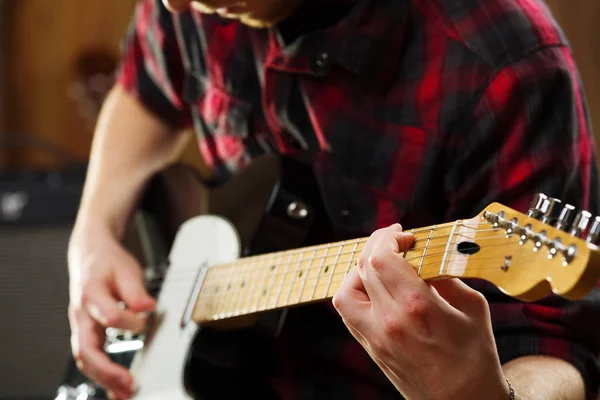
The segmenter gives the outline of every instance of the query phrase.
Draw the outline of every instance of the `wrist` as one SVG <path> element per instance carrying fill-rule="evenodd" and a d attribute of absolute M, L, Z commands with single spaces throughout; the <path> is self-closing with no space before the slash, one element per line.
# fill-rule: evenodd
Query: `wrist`
<path fill-rule="evenodd" d="M 73 230 L 72 236 L 76 237 L 81 235 L 86 236 L 90 234 L 101 234 L 114 237 L 114 238 L 119 239 L 122 237 L 124 228 L 124 223 L 119 223 L 118 218 L 114 218 L 106 216 L 98 212 L 88 211 L 83 207 L 78 214 Z"/>
<path fill-rule="evenodd" d="M 454 394 L 451 398 L 452 400 L 475 399 L 500 400 L 517 400 L 514 396 L 514 391 L 511 384 L 505 376 L 500 373 L 499 374 L 487 375 L 483 377 L 472 379 L 472 384 L 463 390 Z"/>

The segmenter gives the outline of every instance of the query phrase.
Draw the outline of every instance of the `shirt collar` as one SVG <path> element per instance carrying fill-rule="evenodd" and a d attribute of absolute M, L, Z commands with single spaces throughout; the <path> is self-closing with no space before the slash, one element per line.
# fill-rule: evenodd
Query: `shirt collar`
<path fill-rule="evenodd" d="M 327 76 L 333 65 L 338 64 L 353 73 L 380 79 L 390 78 L 396 67 L 399 59 L 409 4 L 407 0 L 334 0 L 338 1 L 351 1 L 357 4 L 337 25 L 301 36 L 285 47 L 277 39 L 277 30 L 271 30 L 270 50 L 271 58 L 270 63 L 273 68 L 299 73 L 307 73 L 317 76 Z"/>

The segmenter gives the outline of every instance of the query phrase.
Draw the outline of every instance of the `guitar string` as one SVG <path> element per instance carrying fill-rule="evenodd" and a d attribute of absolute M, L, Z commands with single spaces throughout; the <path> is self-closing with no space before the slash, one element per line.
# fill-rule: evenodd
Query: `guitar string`
<path fill-rule="evenodd" d="M 345 273 L 341 274 L 337 272 L 332 272 L 332 274 L 327 275 L 323 275 L 319 272 L 315 276 L 311 277 L 309 286 L 315 286 L 314 291 L 316 292 L 320 285 L 318 281 L 325 279 L 332 281 L 333 277 L 345 276 Z M 290 291 L 288 298 L 283 304 L 294 304 L 288 300 L 290 299 L 298 287 L 292 283 L 286 289 Z M 208 297 L 212 300 L 218 293 L 211 294 L 209 290 L 206 290 L 199 295 L 199 300 Z M 256 296 L 249 293 L 249 302 L 248 307 L 252 306 L 255 300 L 263 299 L 260 293 Z M 439 261 L 425 263 L 421 266 L 426 267 L 433 265 L 440 265 Z M 343 260 L 344 263 L 348 263 L 350 265 L 356 263 L 357 259 L 351 257 L 350 260 Z M 437 272 L 432 275 L 425 275 L 421 274 L 421 278 L 425 279 L 432 276 L 442 276 Z M 498 260 L 498 257 L 479 257 L 478 260 L 489 260 L 493 259 Z M 489 267 L 481 267 L 477 268 L 472 268 L 468 271 L 477 271 L 486 269 Z M 457 255 L 461 255 L 461 253 L 455 250 L 451 250 Z M 303 281 L 307 282 L 309 275 L 307 275 Z M 494 266 L 489 268 L 495 269 L 500 267 L 498 266 Z M 269 302 L 270 298 L 267 296 L 265 301 Z M 287 279 L 282 279 L 281 283 L 283 286 L 283 282 Z M 279 300 L 276 298 L 276 304 L 279 304 Z M 212 282 L 212 286 L 214 287 L 214 282 Z M 414 270 L 416 266 L 412 266 Z M 300 297 L 303 295 L 300 292 Z M 530 256 L 534 259 L 533 255 Z"/>
<path fill-rule="evenodd" d="M 301 249 L 264 254 L 240 259 L 238 259 L 232 263 L 214 265 L 209 268 L 209 273 L 213 274 L 218 270 L 228 269 L 233 265 L 241 270 L 244 269 L 248 275 L 252 270 L 266 268 L 262 264 L 271 256 L 273 260 L 278 254 L 289 255 L 291 263 L 295 255 L 304 256 L 307 250 L 314 249 L 321 250 L 328 250 L 339 245 L 339 243 L 347 243 L 348 245 L 365 243 L 367 238 L 353 239 L 347 241 L 324 245 L 313 246 Z M 414 246 L 414 242 L 422 240 L 428 240 L 449 237 L 449 234 L 443 234 L 441 235 L 435 235 L 430 238 L 416 238 L 413 242 L 413 246 L 409 251 L 414 252 L 422 249 Z M 324 256 L 305 258 L 303 262 L 312 262 L 313 260 L 322 258 Z M 487 228 L 485 229 L 478 229 L 478 232 L 493 231 L 499 228 Z M 429 245 L 432 247 L 446 246 L 446 243 L 437 243 Z M 248 277 L 243 276 L 236 281 L 241 282 Z M 433 229 L 439 229 L 440 226 L 425 230 L 430 231 Z M 457 233 L 458 236 L 467 237 L 461 233 Z M 184 267 L 177 270 L 180 271 L 188 269 Z M 189 267 L 196 272 L 197 267 Z M 428 247 L 426 246 L 422 248 L 424 252 Z M 187 281 L 189 279 L 187 276 L 183 278 Z M 339 255 L 348 254 L 347 252 Z M 461 226 L 469 226 L 461 224 Z M 421 256 L 416 257 L 421 259 Z"/>
<path fill-rule="evenodd" d="M 272 253 L 269 255 L 258 255 L 253 257 L 255 260 L 252 270 L 253 275 L 258 271 L 260 277 L 264 271 L 264 266 L 256 265 L 260 262 L 265 261 L 265 257 L 272 256 L 273 261 L 277 253 Z M 335 246 L 340 246 L 340 242 L 326 245 L 313 246 L 313 249 L 322 249 L 326 251 Z M 437 235 L 427 238 L 415 238 L 414 242 L 435 238 L 449 237 L 453 234 L 445 234 L 441 235 Z M 411 232 L 413 233 L 418 231 L 427 232 L 439 229 L 443 225 L 439 225 L 433 228 L 425 228 Z M 447 246 L 447 243 L 436 243 L 422 248 L 424 252 L 426 249 L 434 247 Z M 311 279 L 315 281 L 313 292 L 317 290 L 321 273 Z M 358 244 L 362 242 L 366 242 L 366 238 L 355 240 L 348 240 L 349 244 Z M 479 232 L 488 231 L 497 231 L 501 228 L 488 228 L 484 229 L 478 229 Z M 504 234 L 499 236 L 491 237 L 476 238 L 476 240 L 483 240 L 506 236 Z M 474 238 L 469 237 L 461 233 L 455 233 L 456 236 L 463 237 L 473 240 Z M 352 254 L 362 250 L 358 248 L 356 251 L 337 254 L 337 256 L 344 254 Z M 462 223 L 457 225 L 473 229 L 477 229 L 478 228 L 473 228 L 467 224 Z M 240 267 L 246 267 L 248 271 L 251 263 L 245 263 L 240 265 Z M 447 253 L 445 252 L 441 253 L 431 253 L 427 255 L 427 257 Z M 306 284 L 310 272 L 306 271 L 307 275 L 302 281 Z M 312 258 L 301 261 L 301 263 L 306 261 L 310 262 L 318 258 L 312 257 Z M 408 258 L 407 261 L 414 259 L 419 259 L 424 257 L 422 256 L 415 256 L 417 257 Z M 333 255 L 328 255 L 324 257 L 320 257 L 323 261 L 327 258 L 333 257 L 335 254 Z M 321 268 L 308 266 L 307 270 L 314 269 L 321 270 Z M 233 264 L 227 264 L 225 267 L 235 269 Z M 296 251 L 297 254 L 306 251 L 306 249 L 300 249 Z M 325 275 L 329 277 L 328 281 L 332 281 L 333 274 Z M 419 248 L 415 248 L 410 251 L 422 250 Z M 273 281 L 275 281 L 275 276 L 270 275 Z M 283 255 L 289 252 L 277 252 Z M 357 261 L 352 259 L 348 261 L 351 263 Z M 475 223 L 474 226 L 478 226 L 482 223 Z M 345 263 L 348 260 L 342 260 L 341 263 Z M 455 223 L 445 224 L 448 225 L 452 225 Z M 218 266 L 222 269 L 225 266 Z M 426 265 L 431 265 L 431 263 L 427 263 Z M 193 269 L 197 271 L 198 267 Z M 339 276 L 339 274 L 335 274 L 335 276 Z M 291 285 L 291 289 L 295 286 Z M 434 262 L 439 265 L 439 262 Z M 450 252 L 455 250 L 453 248 Z M 426 277 L 422 276 L 425 280 Z M 336 265 L 330 265 L 334 267 Z M 310 283 L 308 286 L 311 287 Z M 248 292 L 252 292 L 248 290 Z"/>
<path fill-rule="evenodd" d="M 330 242 L 332 243 L 327 243 L 316 245 L 295 249 L 283 250 L 281 251 L 254 255 L 241 258 L 237 261 L 244 261 L 251 262 L 257 259 L 261 259 L 272 254 L 286 253 L 287 254 L 292 253 L 293 255 L 313 250 L 315 248 L 337 247 L 340 242 Z M 472 222 L 466 223 L 460 220 L 451 223 L 436 225 L 429 228 L 421 228 L 410 231 L 403 231 L 406 233 L 413 233 L 428 232 L 432 230 L 437 230 L 448 227 L 452 228 L 455 224 L 459 227 L 464 227 L 474 229 L 483 224 L 490 224 L 484 221 L 482 222 Z M 363 243 L 367 241 L 369 237 L 364 237 L 362 238 L 351 239 L 344 241 L 349 245 L 356 243 L 354 242 Z M 428 239 L 426 238 L 415 238 L 414 242 Z M 498 229 L 500 228 L 490 228 L 492 229 Z M 482 232 L 482 229 L 478 230 Z M 212 267 L 218 267 L 217 265 Z M 489 228 L 483 228 L 486 229 L 491 229 Z"/>
<path fill-rule="evenodd" d="M 321 249 L 325 250 L 338 246 L 340 242 L 312 246 L 300 249 L 283 251 L 246 257 L 237 260 L 232 263 L 226 264 L 221 264 L 210 266 L 208 270 L 226 269 L 237 264 L 240 269 L 243 268 L 247 270 L 264 268 L 264 266 L 257 264 L 265 261 L 267 257 L 272 256 L 273 258 L 278 254 L 289 254 L 293 259 L 293 256 L 299 254 L 303 255 L 307 250 L 314 249 Z M 407 232 L 413 233 L 424 232 L 430 232 L 441 228 L 457 226 L 474 229 L 480 232 L 499 230 L 501 228 L 477 228 L 482 224 L 488 223 L 486 222 L 475 222 L 471 220 L 467 223 L 462 220 L 416 229 Z M 420 241 L 449 237 L 452 236 L 452 233 L 448 234 L 434 235 L 430 237 L 416 238 L 413 240 L 413 244 Z M 366 242 L 368 238 L 360 238 L 348 240 L 348 244 L 361 244 Z M 446 242 L 429 245 L 432 247 L 439 246 L 446 246 Z M 473 239 L 461 233 L 454 233 L 468 239 Z M 416 251 L 421 249 L 413 247 L 408 251 Z M 426 246 L 423 248 L 423 252 L 430 247 Z M 191 267 L 196 272 L 198 267 Z M 178 268 L 179 272 L 186 268 Z M 312 259 L 307 259 L 304 261 L 312 261 Z M 414 258 L 422 258 L 422 256 L 418 256 Z M 251 264 L 254 260 L 254 265 Z"/>
<path fill-rule="evenodd" d="M 256 268 L 264 268 L 264 261 L 270 257 L 282 254 L 290 256 L 290 263 L 296 263 L 297 260 L 292 260 L 295 255 L 305 256 L 306 250 L 313 250 L 316 246 L 312 246 L 302 249 L 265 254 L 252 257 L 254 262 L 251 262 L 250 258 L 241 258 L 227 264 L 219 264 L 213 265 L 208 268 L 210 273 L 222 269 L 226 269 L 233 265 L 240 269 L 250 270 Z M 435 247 L 442 247 L 447 245 L 447 241 L 443 243 L 434 243 L 422 248 L 416 247 L 411 247 L 407 252 L 429 249 Z M 366 239 L 348 240 L 345 246 L 365 243 Z M 437 239 L 447 238 L 453 235 L 452 233 L 437 235 L 431 237 Z M 484 229 L 479 229 L 478 232 L 486 232 L 499 230 L 499 228 L 488 228 Z M 457 231 L 454 235 L 463 237 L 467 239 L 475 239 Z M 303 262 L 306 262 L 322 258 L 322 256 L 303 259 Z M 322 250 L 334 247 L 340 247 L 336 244 L 332 246 L 323 247 Z M 178 272 L 187 269 L 186 267 L 179 267 Z M 413 241 L 426 240 L 431 238 L 420 238 Z M 199 267 L 189 267 L 195 270 Z M 344 252 L 339 255 L 349 254 Z M 330 258 L 333 254 L 328 256 Z M 415 258 L 422 258 L 420 256 Z"/>
<path fill-rule="evenodd" d="M 268 253 L 264 256 L 261 256 L 254 261 L 254 263 L 249 263 L 245 262 L 246 258 L 238 259 L 231 264 L 238 264 L 240 268 L 249 268 L 258 264 L 263 264 L 258 266 L 258 268 L 265 268 L 264 264 L 271 264 L 272 263 L 264 263 L 265 260 L 269 258 L 269 255 L 279 253 Z M 458 232 L 453 234 L 452 233 L 446 234 L 436 235 L 429 237 L 416 239 L 412 242 L 421 241 L 431 241 L 435 239 L 447 238 L 451 236 L 461 236 L 468 239 L 475 239 L 463 233 Z M 436 243 L 422 247 L 412 247 L 407 251 L 411 252 L 428 249 L 435 247 L 442 247 L 447 246 L 447 242 L 442 243 Z M 218 264 L 209 267 L 210 270 L 215 270 L 228 267 L 230 264 Z M 303 262 L 306 262 L 320 259 L 326 256 L 312 256 L 303 260 Z M 357 243 L 362 244 L 366 242 L 366 240 L 356 241 L 358 242 L 351 241 L 344 246 L 352 245 Z M 324 246 L 321 250 L 327 251 L 335 247 L 339 247 L 339 245 L 334 245 L 330 246 Z M 499 228 L 480 229 L 478 232 L 495 231 L 499 230 Z M 293 255 L 306 253 L 306 250 L 300 250 L 291 255 Z M 340 255 L 347 254 L 351 252 L 341 252 Z M 330 254 L 325 257 L 332 257 L 336 254 Z M 486 237 L 477 239 L 488 239 Z M 503 235 L 492 238 L 502 237 Z"/>
<path fill-rule="evenodd" d="M 473 268 L 469 271 L 478 271 L 490 269 L 496 269 L 500 266 L 487 266 L 485 267 Z M 335 285 L 342 282 L 344 277 L 347 273 L 334 273 L 335 278 L 343 277 L 339 280 L 335 279 Z M 290 305 L 296 304 L 298 301 L 302 302 L 303 293 L 299 293 L 297 302 L 292 302 L 288 301 L 283 303 L 281 306 Z M 441 275 L 437 272 L 430 274 L 425 274 L 421 275 L 421 279 L 426 279 L 429 277 L 437 277 Z M 204 300 L 204 303 L 208 300 L 214 299 L 215 295 L 210 293 L 208 296 L 203 296 L 200 300 Z M 247 307 L 251 307 L 255 300 L 262 299 L 262 296 L 257 297 L 253 296 Z M 314 277 L 315 283 L 318 288 L 323 287 L 323 283 L 319 284 L 320 277 Z M 293 285 L 290 285 L 291 294 L 297 293 L 297 287 Z M 328 297 L 330 289 L 326 289 L 327 292 L 325 296 L 321 295 L 317 296 L 317 300 L 324 297 Z M 269 304 L 271 303 L 270 298 L 271 297 L 267 297 L 265 301 Z M 488 259 L 498 259 L 495 257 L 489 257 L 485 258 L 482 258 L 483 260 Z M 271 307 L 280 307 L 278 299 L 276 299 L 276 306 Z M 434 263 L 428 263 L 425 265 L 440 265 L 436 262 Z M 356 261 L 356 259 L 349 260 L 349 265 Z M 452 269 L 450 269 L 448 275 L 452 275 Z M 261 308 L 257 306 L 258 307 L 253 307 L 257 310 L 261 310 Z M 530 259 L 534 259 L 533 254 Z M 308 300 L 304 300 L 305 303 Z M 268 307 L 265 309 L 269 309 Z"/>
<path fill-rule="evenodd" d="M 235 275 L 240 279 L 230 279 L 231 274 L 224 277 L 229 281 L 240 282 L 248 279 L 248 275 L 257 270 L 272 268 L 274 266 L 261 263 L 259 266 L 258 261 L 253 264 L 235 262 L 231 264 L 220 265 L 220 268 L 209 269 L 209 276 L 213 277 L 229 267 L 234 266 L 234 269 L 239 269 L 240 273 Z M 424 256 L 421 254 L 427 250 L 442 247 L 447 248 L 448 242 L 443 243 L 435 243 L 427 245 L 421 248 L 410 249 L 405 253 L 409 254 L 418 251 L 422 253 L 405 259 L 407 261 L 417 260 L 437 256 L 442 256 L 448 252 L 454 251 L 454 249 L 433 253 L 428 253 Z M 459 233 L 444 235 L 446 237 L 454 236 L 467 238 L 473 241 L 476 245 L 478 241 L 491 240 L 505 237 L 505 232 L 501 235 L 473 238 L 459 232 Z M 300 264 L 310 262 L 318 259 L 329 258 L 336 256 L 336 254 L 330 254 L 325 257 L 321 256 L 302 259 Z M 361 249 L 354 251 L 348 251 L 339 253 L 340 256 L 351 254 L 363 250 Z M 296 272 L 299 271 L 307 271 L 318 268 L 316 266 L 307 268 L 297 268 Z M 463 247 L 463 251 L 467 252 L 473 249 L 477 249 L 478 246 Z M 288 264 L 297 264 L 300 259 L 290 260 Z M 491 229 L 487 231 L 497 231 L 500 229 Z M 328 264 L 324 267 L 331 267 L 333 264 Z M 184 270 L 186 268 L 179 268 L 178 271 Z M 486 244 L 486 248 L 492 247 Z M 342 263 L 348 260 L 341 260 Z M 496 244 L 495 246 L 505 244 Z"/>
<path fill-rule="evenodd" d="M 298 290 L 293 290 L 293 287 L 290 287 L 292 295 L 297 293 L 297 296 L 292 296 L 298 299 L 298 300 L 281 304 L 277 303 L 265 308 L 257 308 L 257 311 L 267 310 L 300 304 L 312 301 L 308 299 L 303 300 L 303 295 L 304 293 Z M 338 290 L 347 274 L 345 273 L 334 273 L 335 278 L 341 277 L 341 279 L 334 279 L 332 287 Z M 496 269 L 502 268 L 499 266 L 485 266 L 471 269 L 469 270 L 477 272 L 485 270 Z M 443 275 L 437 273 L 431 273 L 420 276 L 421 279 L 425 279 L 432 277 L 439 277 Z M 326 292 L 325 294 L 312 299 L 313 300 L 324 300 L 333 296 Z M 262 296 L 250 298 L 252 299 L 248 307 L 252 306 L 253 300 L 257 300 L 262 298 Z M 450 277 L 455 277 L 451 273 L 444 275 L 443 276 Z M 237 315 L 236 313 L 240 310 L 234 310 L 229 312 Z M 269 300 L 267 298 L 267 304 L 270 304 Z M 212 316 L 210 312 L 206 315 Z M 490 257 L 486 259 L 491 259 L 494 257 Z M 456 277 L 461 278 L 461 276 L 456 276 Z M 432 263 L 428 264 L 432 266 Z M 319 287 L 318 283 L 316 287 Z M 339 287 L 335 287 L 339 284 Z"/>
<path fill-rule="evenodd" d="M 223 279 L 217 279 L 214 277 L 209 277 L 205 282 L 205 287 L 215 287 L 223 288 L 223 283 L 227 283 L 229 288 L 231 287 L 235 287 L 243 281 L 248 280 L 249 276 L 243 276 L 239 279 L 233 279 L 229 278 Z M 456 255 L 465 255 L 453 249 L 446 252 L 432 253 L 423 258 L 429 260 L 423 263 L 421 267 L 426 267 L 435 264 L 440 265 L 439 257 L 447 253 L 452 253 Z M 312 275 L 321 276 L 327 276 L 327 271 L 324 275 L 321 271 L 334 267 L 334 264 L 329 264 L 320 269 L 316 267 L 302 269 L 302 275 L 306 274 L 304 277 L 300 276 L 301 280 L 307 280 L 313 271 L 319 271 Z M 278 274 L 272 279 L 279 283 L 283 283 L 289 280 L 290 274 L 289 272 L 285 274 Z M 341 260 L 336 264 L 342 264 L 350 262 L 356 262 L 357 259 L 353 259 L 352 256 L 347 260 Z M 478 257 L 477 260 L 498 259 L 498 257 L 487 258 L 483 257 Z M 169 282 L 170 286 L 180 286 L 175 282 Z M 438 257 L 435 261 L 431 261 L 434 255 Z M 410 265 L 415 269 L 418 267 L 415 265 Z M 501 246 L 501 244 L 491 245 L 494 246 Z M 424 257 L 416 257 L 420 259 Z M 281 277 L 283 279 L 275 279 Z M 243 291 L 243 287 L 239 289 Z M 360 251 L 359 248 L 356 252 Z M 296 270 L 295 273 L 299 273 Z"/>

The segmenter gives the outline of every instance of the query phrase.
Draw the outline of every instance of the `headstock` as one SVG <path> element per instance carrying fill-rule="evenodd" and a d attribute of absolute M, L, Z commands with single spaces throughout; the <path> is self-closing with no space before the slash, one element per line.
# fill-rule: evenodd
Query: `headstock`
<path fill-rule="evenodd" d="M 492 203 L 477 216 L 477 228 L 471 236 L 473 240 L 480 245 L 481 250 L 469 257 L 462 276 L 480 278 L 491 282 L 508 295 L 526 301 L 534 301 L 553 293 L 568 299 L 575 300 L 583 298 L 592 290 L 600 276 L 600 254 L 598 246 L 600 242 L 600 217 L 593 218 L 589 212 L 584 210 L 577 211 L 574 207 L 540 193 L 535 196 L 528 212 L 524 214 L 498 203 Z"/>

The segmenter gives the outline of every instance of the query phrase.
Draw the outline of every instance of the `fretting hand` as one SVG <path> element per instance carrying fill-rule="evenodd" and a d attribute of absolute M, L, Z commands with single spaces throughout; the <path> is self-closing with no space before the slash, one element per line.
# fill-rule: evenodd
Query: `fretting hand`
<path fill-rule="evenodd" d="M 356 266 L 346 277 L 340 289 L 333 299 L 333 303 L 351 333 L 361 344 L 398 390 L 408 399 L 455 400 L 474 399 L 505 400 L 509 398 L 509 387 L 503 376 L 493 336 L 488 305 L 484 296 L 457 279 L 446 279 L 428 283 L 421 279 L 401 254 L 410 247 L 414 239 L 412 234 L 402 232 L 401 226 L 396 224 L 374 232 L 367 241 L 360 255 Z"/>

